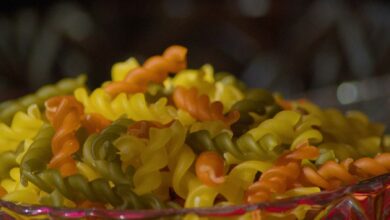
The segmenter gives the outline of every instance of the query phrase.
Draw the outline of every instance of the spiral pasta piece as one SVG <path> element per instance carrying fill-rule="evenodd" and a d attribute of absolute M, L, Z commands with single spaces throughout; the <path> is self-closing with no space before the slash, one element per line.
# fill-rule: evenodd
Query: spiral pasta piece
<path fill-rule="evenodd" d="M 223 78 L 223 77 L 218 80 L 214 80 L 214 71 L 212 65 L 206 64 L 199 69 L 195 70 L 190 69 L 184 70 L 175 75 L 172 79 L 167 79 L 164 83 L 166 89 L 171 90 L 178 86 L 183 87 L 188 89 L 192 88 L 196 88 L 200 95 L 206 95 L 210 97 L 211 101 L 218 101 L 222 103 L 224 108 L 224 112 L 229 111 L 232 105 L 238 101 L 240 101 L 244 96 L 242 90 L 233 85 L 235 81 L 233 76 Z"/>
<path fill-rule="evenodd" d="M 356 183 L 357 181 L 384 174 L 390 172 L 390 153 L 382 153 L 373 158 L 366 157 L 360 158 L 354 161 L 351 159 L 347 159 L 339 163 L 332 161 L 328 161 L 321 166 L 316 170 L 312 168 L 307 166 L 303 168 L 303 174 L 306 180 L 309 183 L 327 190 L 336 188 L 342 185 L 346 185 Z"/>
<path fill-rule="evenodd" d="M 56 96 L 63 95 L 72 93 L 76 89 L 85 86 L 86 76 L 81 74 L 78 78 L 69 78 L 63 79 L 53 85 L 47 85 L 43 87 L 38 90 L 33 94 L 27 95 L 15 100 L 6 101 L 0 104 L 0 122 L 7 124 L 11 124 L 13 115 L 18 112 L 23 112 L 27 110 L 30 105 L 36 104 L 39 108 L 43 107 L 43 102 L 49 98 Z"/>
<path fill-rule="evenodd" d="M 256 127 L 251 129 L 246 133 L 252 136 L 254 140 L 258 141 L 263 139 L 264 137 L 271 136 L 275 138 L 277 143 L 274 147 L 278 146 L 282 144 L 287 145 L 291 149 L 295 149 L 298 145 L 304 141 L 308 141 L 312 144 L 320 144 L 323 140 L 323 136 L 321 132 L 315 127 L 321 125 L 320 121 L 315 118 L 309 117 L 304 117 L 297 112 L 288 110 L 284 110 L 276 114 L 273 118 L 265 120 Z"/>
<path fill-rule="evenodd" d="M 76 136 L 76 132 L 80 127 L 83 114 L 84 114 L 83 107 L 73 96 L 57 96 L 46 101 L 46 116 L 56 131 L 51 143 L 52 143 L 52 150 L 53 156 L 49 164 L 49 168 L 58 168 L 63 176 L 68 176 L 77 173 L 76 163 L 72 157 L 72 156 L 79 148 L 79 142 Z"/>
<path fill-rule="evenodd" d="M 232 106 L 231 110 L 237 110 L 240 114 L 239 120 L 232 125 L 232 129 L 235 135 L 241 135 L 248 131 L 255 122 L 255 120 L 252 114 L 255 114 L 262 117 L 262 121 L 263 120 L 274 117 L 275 114 L 281 110 L 276 103 L 272 95 L 268 92 L 264 90 L 260 89 L 252 89 L 247 91 L 244 99 L 237 102 Z"/>
<path fill-rule="evenodd" d="M 129 72 L 126 77 L 124 81 L 114 82 L 110 83 L 105 87 L 105 91 L 112 96 L 115 96 L 121 93 L 131 93 L 142 92 L 146 91 L 147 87 L 150 82 L 159 83 L 163 82 L 169 73 L 175 73 L 186 68 L 186 57 L 187 49 L 181 46 L 171 46 L 165 50 L 162 56 L 154 56 L 145 61 L 142 67 L 136 68 Z"/>
<path fill-rule="evenodd" d="M 294 183 L 298 180 L 301 172 L 301 167 L 299 163 L 301 159 L 315 159 L 318 155 L 318 149 L 312 146 L 305 145 L 283 155 L 275 166 L 268 170 L 263 173 L 258 181 L 248 187 L 246 200 L 249 203 L 254 203 L 267 201 L 271 200 L 273 195 L 276 193 L 282 193 L 287 190 L 292 188 Z"/>
<path fill-rule="evenodd" d="M 37 189 L 32 185 L 25 186 L 21 184 L 20 179 L 20 171 L 19 167 L 15 167 L 10 170 L 9 174 L 10 174 L 9 178 L 1 180 L 1 185 L 7 192 L 8 193 L 1 198 L 1 199 L 7 201 L 23 203 L 30 204 L 39 204 L 39 194 Z"/>
<path fill-rule="evenodd" d="M 253 160 L 272 160 L 276 159 L 277 155 L 280 154 L 279 149 L 275 148 L 276 145 L 278 145 L 278 139 L 271 135 L 267 135 L 263 137 L 260 141 L 256 141 L 251 135 L 245 134 L 241 136 L 236 139 L 232 138 L 232 135 L 224 131 L 218 134 L 213 138 L 207 130 L 201 130 L 188 134 L 186 141 L 186 143 L 194 149 L 198 153 L 205 151 L 215 151 L 219 152 L 225 156 L 225 159 L 228 159 L 228 154 L 232 156 L 240 161 Z M 230 159 L 226 162 L 230 163 Z"/>
<path fill-rule="evenodd" d="M 47 165 L 52 157 L 51 141 L 55 133 L 54 128 L 48 124 L 44 124 L 30 146 L 24 154 L 20 163 L 21 175 L 21 180 L 22 184 L 27 185 L 27 183 L 24 178 L 26 172 L 34 173 L 38 173 L 46 169 Z"/>
<path fill-rule="evenodd" d="M 96 113 L 90 113 L 92 114 L 88 114 L 84 115 L 81 121 L 82 126 L 91 134 L 92 133 L 97 133 L 101 132 L 104 128 L 108 127 L 112 122 L 101 115 Z"/>
<path fill-rule="evenodd" d="M 209 186 L 213 186 L 221 184 L 225 181 L 224 174 L 224 161 L 222 157 L 218 154 L 214 152 L 210 151 L 206 151 L 208 152 L 202 152 L 197 159 L 196 162 L 195 168 L 197 177 L 205 184 Z"/>
<path fill-rule="evenodd" d="M 219 120 L 224 122 L 228 127 L 233 123 L 239 119 L 239 114 L 236 110 L 231 112 L 226 116 L 224 116 L 223 111 L 223 105 L 219 102 L 210 102 L 209 97 L 205 95 L 198 96 L 198 91 L 194 88 L 190 89 L 186 89 L 182 87 L 176 87 L 176 88 L 173 94 L 173 100 L 178 108 L 182 109 L 190 113 L 190 115 L 197 119 L 202 121 L 206 121 Z"/>
<path fill-rule="evenodd" d="M 18 112 L 13 116 L 12 122 L 9 126 L 3 123 L 0 123 L 0 153 L 8 151 L 14 151 L 21 142 L 26 139 L 32 138 L 36 135 L 43 123 L 40 111 L 37 105 L 32 105 L 28 108 L 26 113 L 22 112 Z"/>
<path fill-rule="evenodd" d="M 244 195 L 247 188 L 249 186 L 253 183 L 257 172 L 264 172 L 273 166 L 271 163 L 259 161 L 246 161 L 234 167 L 225 177 L 225 181 L 221 184 L 217 186 L 213 187 L 208 186 L 204 184 L 199 184 L 194 186 L 190 191 L 185 203 L 185 207 L 210 207 L 216 205 L 218 196 L 223 196 L 229 204 L 241 204 L 244 199 Z"/>
<path fill-rule="evenodd" d="M 156 189 L 160 186 L 162 182 L 162 178 L 160 170 L 168 165 L 168 156 L 167 152 L 166 147 L 169 141 L 172 137 L 172 133 L 171 133 L 169 128 L 163 129 L 159 129 L 151 128 L 149 132 L 149 140 L 147 145 L 145 149 L 140 153 L 141 166 L 135 171 L 134 176 L 134 181 L 135 189 L 134 189 L 137 194 L 142 194 L 149 193 Z"/>
<path fill-rule="evenodd" d="M 324 138 L 323 142 L 327 144 L 326 149 L 331 150 L 335 153 L 337 158 L 343 160 L 349 157 L 356 159 L 360 157 L 374 157 L 378 152 L 382 152 L 381 140 L 383 135 L 384 126 L 380 124 L 370 122 L 367 117 L 367 116 L 360 112 L 356 111 L 347 112 L 345 115 L 338 110 L 330 108 L 331 109 L 321 109 L 317 106 L 309 101 L 306 100 L 302 100 L 297 102 L 293 102 L 295 108 L 305 112 L 310 116 L 314 116 L 321 121 L 321 131 Z"/>
<path fill-rule="evenodd" d="M 97 89 L 93 91 L 91 95 L 88 95 L 87 90 L 83 88 L 80 88 L 75 91 L 74 95 L 77 100 L 83 104 L 86 113 L 98 113 L 109 120 L 113 121 L 125 115 L 130 119 L 137 121 L 144 120 L 154 121 L 166 124 L 174 119 L 176 110 L 171 106 L 167 106 L 167 98 L 163 97 L 156 102 L 151 104 L 147 103 L 145 99 L 145 95 L 141 93 L 137 93 L 129 96 L 123 93 L 113 98 L 106 94 L 103 89 Z"/>
<path fill-rule="evenodd" d="M 134 122 L 129 119 L 122 118 L 115 121 L 109 126 L 101 131 L 100 133 L 96 133 L 89 136 L 85 142 L 82 151 L 83 161 L 90 166 L 96 170 L 102 177 L 107 179 L 117 184 L 132 184 L 132 177 L 131 172 L 131 167 L 127 167 L 125 171 L 123 171 L 120 163 L 120 159 L 118 149 L 114 146 L 114 141 L 119 138 L 121 134 L 125 134 L 127 132 L 128 126 Z"/>
<path fill-rule="evenodd" d="M 35 175 L 31 173 L 26 174 L 26 179 L 44 191 L 50 194 L 56 191 L 60 192 L 60 196 L 50 198 L 57 201 L 50 201 L 51 205 L 56 204 L 63 205 L 62 196 L 70 200 L 77 202 L 86 201 L 86 200 L 106 204 L 110 204 L 115 207 L 122 209 L 162 208 L 166 206 L 160 201 L 151 195 L 139 196 L 131 190 L 131 185 L 125 184 L 119 184 L 112 187 L 108 180 L 100 178 L 90 181 L 85 177 L 79 174 L 71 175 L 64 178 L 58 170 L 48 169 Z"/>

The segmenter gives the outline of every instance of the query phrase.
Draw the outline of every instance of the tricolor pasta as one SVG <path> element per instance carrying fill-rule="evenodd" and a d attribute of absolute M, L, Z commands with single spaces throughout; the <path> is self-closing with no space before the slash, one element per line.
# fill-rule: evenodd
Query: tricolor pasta
<path fill-rule="evenodd" d="M 111 80 L 92 90 L 88 90 L 84 85 L 85 77 L 63 80 L 55 85 L 44 87 L 34 94 L 0 104 L 0 199 L 18 203 L 41 204 L 62 207 L 97 207 L 109 209 L 148 209 L 208 207 L 257 203 L 310 194 L 351 184 L 390 172 L 390 136 L 384 134 L 384 125 L 370 122 L 367 116 L 360 112 L 352 111 L 345 114 L 335 109 L 323 109 L 308 100 L 285 100 L 269 91 L 258 88 L 249 88 L 231 74 L 220 72 L 214 73 L 213 67 L 207 64 L 197 69 L 187 69 L 187 48 L 180 46 L 171 46 L 160 55 L 151 57 L 141 64 L 133 57 L 112 67 Z M 288 220 L 292 217 L 303 218 L 308 209 L 308 206 L 299 206 L 285 215 Z M 264 211 L 244 215 L 244 219 L 262 216 L 266 219 L 269 214 Z M 197 219 L 196 215 L 188 215 L 185 219 Z"/>

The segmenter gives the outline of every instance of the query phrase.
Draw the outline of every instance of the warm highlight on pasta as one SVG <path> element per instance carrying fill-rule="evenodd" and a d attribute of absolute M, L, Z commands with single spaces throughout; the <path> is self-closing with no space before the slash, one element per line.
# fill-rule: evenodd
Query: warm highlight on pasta
<path fill-rule="evenodd" d="M 271 202 L 292 197 L 303 196 L 328 190 L 334 190 L 374 177 L 390 173 L 390 136 L 385 133 L 384 125 L 370 121 L 367 115 L 357 111 L 342 112 L 333 108 L 322 108 L 306 99 L 291 100 L 283 99 L 280 95 L 261 88 L 249 88 L 232 74 L 224 72 L 215 72 L 210 63 L 194 69 L 187 69 L 187 48 L 175 45 L 168 48 L 160 55 L 148 58 L 142 66 L 133 58 L 114 64 L 111 70 L 111 80 L 91 90 L 85 87 L 85 76 L 62 80 L 56 84 L 45 86 L 33 94 L 14 100 L 0 103 L 0 199 L 17 203 L 73 208 L 96 208 L 129 210 L 214 207 Z M 311 205 L 300 205 L 295 208 L 276 215 L 268 210 L 255 210 L 235 219 L 309 219 L 313 214 Z M 201 218 L 191 214 L 177 218 L 189 220 Z"/>

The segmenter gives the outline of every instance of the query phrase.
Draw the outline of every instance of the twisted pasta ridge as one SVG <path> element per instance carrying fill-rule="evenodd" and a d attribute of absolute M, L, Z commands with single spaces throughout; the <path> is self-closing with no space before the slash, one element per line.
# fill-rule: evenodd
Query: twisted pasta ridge
<path fill-rule="evenodd" d="M 15 152 L 11 151 L 7 151 L 0 154 L 0 160 L 2 164 L 0 167 L 0 180 L 2 180 L 10 177 L 9 173 L 11 169 L 18 166 L 18 162 L 17 164 L 16 159 L 17 156 Z"/>
<path fill-rule="evenodd" d="M 196 161 L 195 168 L 196 174 L 198 178 L 204 184 L 210 186 L 214 186 L 222 184 L 225 182 L 224 171 L 224 160 L 220 155 L 215 152 L 211 151 L 205 151 L 207 152 L 202 152 L 198 157 Z"/>
<path fill-rule="evenodd" d="M 321 125 L 320 129 L 325 141 L 323 142 L 332 144 L 335 147 L 326 147 L 332 150 L 337 154 L 337 156 L 345 154 L 339 159 L 342 160 L 348 157 L 356 158 L 359 157 L 374 157 L 379 152 L 383 152 L 381 141 L 384 130 L 384 125 L 370 122 L 367 116 L 360 112 L 354 111 L 349 112 L 345 115 L 338 110 L 332 108 L 323 110 L 316 105 L 306 100 L 302 101 L 294 102 L 294 106 L 310 116 L 314 116 L 321 121 Z M 349 145 L 349 156 L 344 152 L 339 152 L 343 147 Z"/>
<path fill-rule="evenodd" d="M 175 108 L 166 105 L 168 100 L 165 97 L 161 98 L 156 102 L 150 105 L 145 101 L 145 94 L 139 93 L 129 96 L 123 93 L 118 95 L 113 99 L 101 89 L 94 90 L 91 95 L 88 95 L 87 90 L 83 88 L 75 90 L 74 95 L 77 100 L 83 104 L 86 113 L 97 113 L 112 121 L 116 120 L 124 115 L 133 120 L 137 121 L 144 120 L 160 122 L 160 123 L 165 124 L 173 120 L 175 113 Z"/>
<path fill-rule="evenodd" d="M 207 130 L 201 130 L 188 134 L 187 137 L 186 142 L 195 152 L 200 153 L 204 151 L 216 151 L 222 154 L 226 157 L 226 153 L 228 153 L 236 159 L 241 161 L 252 160 L 272 160 L 276 158 L 279 153 L 279 149 L 275 148 L 274 145 L 278 144 L 278 139 L 271 135 L 267 135 L 263 137 L 260 141 L 256 141 L 251 135 L 245 134 L 234 140 L 231 135 L 227 132 L 222 132 L 213 137 L 210 134 Z M 226 162 L 230 163 L 229 161 Z"/>
<path fill-rule="evenodd" d="M 104 128 L 108 127 L 112 122 L 101 115 L 96 113 L 90 113 L 92 114 L 88 114 L 84 115 L 81 122 L 83 128 L 84 127 L 90 134 L 94 133 L 98 133 L 101 132 Z"/>
<path fill-rule="evenodd" d="M 140 66 L 139 65 L 138 61 L 135 58 L 131 57 L 125 61 L 116 63 L 112 66 L 111 71 L 111 77 L 112 81 L 123 81 L 126 77 L 127 74 L 132 70 Z"/>
<path fill-rule="evenodd" d="M 22 141 L 27 139 L 32 138 L 36 135 L 43 123 L 40 111 L 37 105 L 32 105 L 28 108 L 26 113 L 20 111 L 16 113 L 12 120 L 10 126 L 4 123 L 0 123 L 0 153 L 8 151 L 14 151 L 17 147 Z"/>
<path fill-rule="evenodd" d="M 8 193 L 1 198 L 1 199 L 7 201 L 30 204 L 39 204 L 39 196 L 38 191 L 35 186 L 31 185 L 25 186 L 22 185 L 20 179 L 20 171 L 19 167 L 13 167 L 9 172 L 9 177 L 1 181 L 1 185 L 7 192 Z"/>
<path fill-rule="evenodd" d="M 33 94 L 27 95 L 15 100 L 6 101 L 0 104 L 0 121 L 6 124 L 10 124 L 15 113 L 19 112 L 23 112 L 27 110 L 30 105 L 35 104 L 39 107 L 43 107 L 44 101 L 51 97 L 68 94 L 72 93 L 76 88 L 85 87 L 86 75 L 81 75 L 76 78 L 69 78 L 63 79 L 53 85 L 47 85 L 39 89 Z"/>
<path fill-rule="evenodd" d="M 283 155 L 279 159 L 275 166 L 263 172 L 259 180 L 249 186 L 246 192 L 246 201 L 249 203 L 254 203 L 267 201 L 271 200 L 273 195 L 276 193 L 282 193 L 289 189 L 293 187 L 293 185 L 298 179 L 300 175 L 301 171 L 300 161 L 303 159 L 313 159 L 317 158 L 319 153 L 318 148 L 311 146 L 305 145 Z"/>
<path fill-rule="evenodd" d="M 167 89 L 173 90 L 173 88 L 180 86 L 188 89 L 193 87 L 197 89 L 200 94 L 204 94 L 210 97 L 214 97 L 215 91 L 216 90 L 215 86 L 215 82 L 213 74 L 213 67 L 207 64 L 198 69 L 186 69 L 179 72 L 175 76 L 164 81 L 164 84 Z"/>
<path fill-rule="evenodd" d="M 37 174 L 29 173 L 26 175 L 26 179 L 47 193 L 51 193 L 55 190 L 59 190 L 60 194 L 69 199 L 76 202 L 84 201 L 89 200 L 87 201 L 97 202 L 105 204 L 110 204 L 116 208 L 127 209 L 160 208 L 166 207 L 163 203 L 156 198 L 150 195 L 139 196 L 131 190 L 131 185 L 125 184 L 117 184 L 112 187 L 109 182 L 109 180 L 101 178 L 90 181 L 85 177 L 79 174 L 72 175 L 64 178 L 58 170 L 48 169 Z M 61 204 L 61 201 L 54 201 L 53 204 Z M 56 199 L 61 200 L 61 197 Z"/>
<path fill-rule="evenodd" d="M 244 198 L 244 194 L 247 189 L 253 182 L 255 178 L 257 172 L 264 172 L 272 167 L 272 164 L 268 162 L 258 161 L 246 161 L 239 164 L 232 169 L 225 177 L 225 182 L 217 186 L 213 187 L 208 186 L 203 184 L 199 184 L 192 188 L 187 198 L 185 203 L 185 207 L 210 207 L 215 205 L 216 199 L 218 195 L 222 195 L 226 200 L 230 204 L 241 204 Z"/>
<path fill-rule="evenodd" d="M 338 163 L 334 161 L 328 161 L 322 165 L 316 170 L 308 166 L 303 167 L 302 171 L 306 181 L 311 185 L 315 185 L 327 190 L 336 188 L 342 185 L 351 184 L 358 182 L 357 181 L 384 174 L 388 173 L 390 170 L 390 153 L 381 153 L 373 158 L 367 157 L 360 158 L 354 161 L 354 160 L 350 158 Z"/>
<path fill-rule="evenodd" d="M 165 87 L 171 90 L 175 87 L 180 86 L 189 89 L 193 87 L 197 89 L 200 95 L 206 95 L 210 97 L 211 101 L 218 101 L 222 103 L 224 108 L 224 112 L 228 111 L 234 103 L 241 100 L 244 96 L 241 90 L 233 85 L 234 80 L 230 80 L 226 78 L 227 80 L 222 79 L 218 80 L 218 81 L 214 79 L 214 71 L 212 65 L 206 64 L 197 70 L 187 69 L 182 71 L 177 74 L 171 79 L 167 79 L 164 83 Z"/>
<path fill-rule="evenodd" d="M 26 172 L 35 173 L 41 172 L 46 168 L 48 163 L 49 163 L 52 156 L 51 141 L 55 133 L 54 128 L 48 124 L 44 124 L 30 146 L 25 153 L 20 163 L 21 175 L 21 180 L 22 184 L 27 185 L 27 181 L 24 178 Z"/>
<path fill-rule="evenodd" d="M 46 116 L 56 131 L 55 136 L 51 139 L 53 156 L 48 166 L 51 168 L 58 168 L 63 176 L 74 175 L 77 171 L 76 163 L 72 156 L 79 148 L 79 142 L 76 136 L 76 131 L 80 128 L 82 119 L 84 112 L 83 106 L 72 96 L 58 96 L 50 99 L 45 102 L 46 108 Z"/>
<path fill-rule="evenodd" d="M 195 155 L 192 150 L 188 146 L 184 144 L 187 129 L 178 121 L 175 121 L 166 128 L 152 126 L 145 130 L 140 127 L 140 131 L 136 130 L 132 125 L 129 128 L 128 134 L 123 135 L 113 143 L 119 149 L 123 167 L 130 165 L 134 166 L 136 170 L 134 177 L 135 186 L 139 185 L 138 189 L 141 193 L 146 191 L 150 193 L 154 188 L 154 192 L 169 193 L 169 185 L 166 186 L 165 181 L 169 182 L 178 196 L 185 199 L 189 191 L 199 182 L 194 173 L 190 170 L 195 159 Z M 157 135 L 159 141 L 152 141 Z M 141 125 L 145 123 L 137 122 L 135 124 Z"/>
<path fill-rule="evenodd" d="M 142 67 L 135 68 L 128 73 L 124 81 L 114 82 L 110 83 L 105 86 L 105 91 L 112 96 L 115 96 L 121 93 L 133 93 L 142 92 L 146 91 L 147 87 L 150 82 L 159 83 L 163 82 L 167 77 L 169 73 L 175 73 L 186 68 L 187 63 L 186 58 L 187 49 L 181 46 L 171 46 L 165 50 L 162 56 L 153 56 L 146 60 Z"/>
<path fill-rule="evenodd" d="M 221 120 L 228 126 L 229 126 L 240 118 L 238 111 L 232 111 L 226 116 L 224 116 L 223 111 L 223 105 L 219 102 L 212 102 L 211 104 L 209 97 L 205 95 L 198 96 L 198 91 L 194 88 L 188 89 L 181 87 L 176 87 L 173 96 L 173 101 L 177 107 L 186 111 L 192 116 L 197 119 L 203 121 Z"/>
<path fill-rule="evenodd" d="M 122 170 L 119 156 L 118 151 L 114 145 L 114 141 L 120 137 L 120 135 L 126 133 L 128 126 L 134 122 L 130 119 L 120 118 L 112 123 L 111 125 L 104 129 L 99 133 L 90 135 L 85 142 L 83 146 L 82 153 L 84 162 L 89 165 L 93 168 L 103 177 L 107 179 L 112 181 L 117 184 L 132 184 L 132 177 L 129 175 L 131 170 L 126 170 L 126 173 Z"/>
<path fill-rule="evenodd" d="M 167 152 L 166 147 L 169 141 L 172 137 L 172 134 L 169 128 L 159 129 L 151 128 L 149 131 L 149 138 L 148 143 L 145 149 L 140 153 L 141 166 L 135 171 L 133 181 L 134 179 L 134 191 L 138 194 L 142 194 L 149 193 L 156 189 L 160 186 L 162 182 L 162 178 L 160 170 L 168 165 L 168 156 Z"/>
<path fill-rule="evenodd" d="M 196 177 L 192 166 L 195 160 L 195 154 L 189 146 L 185 142 L 187 132 L 187 128 L 179 121 L 174 121 L 167 129 L 171 135 L 171 137 L 168 142 L 165 146 L 167 152 L 168 160 L 168 169 L 171 176 L 171 184 L 174 190 L 178 196 L 184 199 L 187 198 L 188 194 L 197 186 L 201 183 Z"/>
<path fill-rule="evenodd" d="M 232 125 L 232 129 L 235 135 L 241 135 L 248 131 L 250 127 L 255 121 L 251 114 L 255 113 L 259 116 L 262 116 L 262 120 L 274 117 L 275 114 L 281 110 L 279 106 L 276 103 L 273 97 L 270 93 L 265 90 L 261 89 L 251 89 L 246 92 L 246 95 L 244 99 L 235 103 L 231 109 L 236 110 L 240 113 L 240 117 L 238 121 Z"/>
<path fill-rule="evenodd" d="M 300 144 L 305 141 L 308 141 L 312 144 L 317 144 L 323 142 L 323 137 L 321 132 L 314 127 L 321 125 L 319 121 L 314 117 L 303 117 L 300 113 L 293 111 L 287 110 L 283 110 L 276 114 L 273 118 L 265 120 L 256 127 L 251 129 L 246 133 L 252 136 L 255 141 L 263 140 L 263 137 L 269 136 L 273 136 L 277 140 L 275 145 L 273 147 L 281 145 L 286 145 L 292 149 L 294 149 Z"/>

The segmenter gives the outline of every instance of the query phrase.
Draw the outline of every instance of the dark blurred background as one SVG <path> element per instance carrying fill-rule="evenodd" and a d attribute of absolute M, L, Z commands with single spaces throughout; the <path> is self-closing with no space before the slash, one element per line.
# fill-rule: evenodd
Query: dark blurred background
<path fill-rule="evenodd" d="M 308 97 L 320 105 L 340 107 L 345 110 L 355 108 L 364 111 L 370 115 L 371 119 L 383 121 L 390 125 L 390 5 L 388 1 L 320 0 L 227 0 L 223 1 L 191 0 L 133 0 L 58 1 L 54 0 L 40 1 L 21 1 L 3 0 L 0 7 L 0 100 L 14 98 L 35 90 L 44 84 L 55 82 L 61 78 L 75 76 L 81 73 L 88 73 L 90 86 L 97 86 L 110 77 L 110 68 L 113 63 L 134 56 L 141 61 L 151 55 L 159 54 L 170 44 L 181 44 L 189 48 L 189 66 L 196 69 L 205 63 L 212 63 L 217 71 L 227 71 L 235 74 L 251 86 L 257 86 L 280 92 L 289 98 Z"/>

